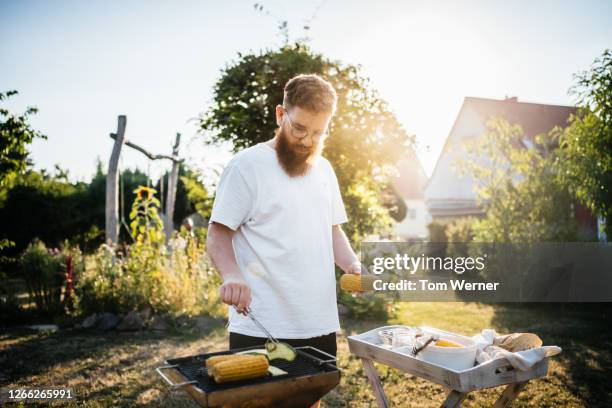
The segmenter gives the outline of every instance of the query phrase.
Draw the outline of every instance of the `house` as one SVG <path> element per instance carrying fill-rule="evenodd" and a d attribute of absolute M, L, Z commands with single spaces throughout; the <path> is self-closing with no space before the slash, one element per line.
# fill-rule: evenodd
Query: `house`
<path fill-rule="evenodd" d="M 397 196 L 401 198 L 404 202 L 406 207 L 405 216 L 395 224 L 394 231 L 395 237 L 401 240 L 424 239 L 428 236 L 427 226 L 431 221 L 424 199 L 424 190 L 427 180 L 426 174 L 416 154 L 412 154 L 411 156 L 403 159 L 397 164 L 398 173 L 398 177 L 393 180 L 393 186 Z"/>
<path fill-rule="evenodd" d="M 466 97 L 461 107 L 429 180 L 424 189 L 424 201 L 433 221 L 448 222 L 461 217 L 482 215 L 482 210 L 476 202 L 475 182 L 469 174 L 461 175 L 456 167 L 456 161 L 467 157 L 467 152 L 458 146 L 467 139 L 479 136 L 487 131 L 486 124 L 491 117 L 502 117 L 510 123 L 520 125 L 525 135 L 526 142 L 539 134 L 547 133 L 556 126 L 565 127 L 571 114 L 576 112 L 576 107 L 521 102 L 515 97 L 500 100 L 471 97 Z M 578 205 L 575 210 L 577 220 L 587 236 L 597 228 L 595 217 L 583 207 Z"/>

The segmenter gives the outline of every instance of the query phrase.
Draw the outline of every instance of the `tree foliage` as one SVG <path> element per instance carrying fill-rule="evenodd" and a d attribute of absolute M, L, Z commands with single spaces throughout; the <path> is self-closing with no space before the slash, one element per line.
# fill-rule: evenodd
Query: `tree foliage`
<path fill-rule="evenodd" d="M 58 170 L 54 174 L 43 171 L 30 170 L 13 178 L 5 193 L 5 197 L 0 200 L 0 215 L 3 236 L 13 241 L 15 245 L 4 250 L 5 255 L 13 257 L 25 249 L 34 238 L 38 238 L 50 246 L 59 246 L 66 238 L 87 252 L 92 251 L 102 243 L 104 238 L 106 174 L 99 163 L 91 182 L 70 182 L 65 171 Z M 181 173 L 177 187 L 175 219 L 177 225 L 185 217 L 197 211 L 206 217 L 210 212 L 210 201 L 205 188 L 194 171 L 186 168 Z M 125 242 L 132 242 L 129 225 L 130 213 L 135 197 L 132 192 L 140 185 L 147 185 L 148 178 L 145 173 L 137 169 L 126 169 L 120 173 L 120 208 L 124 222 L 121 229 L 121 239 Z"/>
<path fill-rule="evenodd" d="M 577 97 L 579 106 L 578 114 L 573 116 L 562 138 L 562 149 L 559 159 L 565 170 L 561 173 L 564 180 L 579 199 L 593 212 L 606 217 L 606 232 L 608 237 L 612 236 L 612 51 L 608 49 L 600 57 L 596 59 L 590 70 L 579 73 L 575 77 L 576 82 L 570 92 Z"/>
<path fill-rule="evenodd" d="M 38 238 L 51 246 L 59 246 L 65 238 L 74 237 L 80 233 L 88 230 L 92 224 L 91 211 L 90 203 L 85 194 L 85 186 L 81 184 L 71 184 L 64 180 L 51 175 L 30 170 L 16 178 L 12 187 L 7 193 L 7 197 L 0 207 L 0 219 L 2 219 L 2 231 L 5 236 L 15 242 L 16 246 L 9 252 L 14 254 L 22 251 L 34 238 Z"/>
<path fill-rule="evenodd" d="M 43 134 L 33 129 L 29 123 L 29 117 L 38 111 L 33 107 L 28 107 L 24 113 L 20 115 L 11 114 L 6 108 L 0 106 L 0 187 L 4 187 L 8 178 L 15 174 L 24 172 L 29 163 L 27 146 L 36 138 L 47 138 Z M 10 97 L 17 94 L 17 91 L 9 91 L 4 93 L 0 92 L 0 101 L 4 101 Z"/>
<path fill-rule="evenodd" d="M 238 60 L 225 67 L 220 78 L 215 85 L 212 105 L 200 118 L 201 129 L 208 135 L 207 144 L 230 142 L 235 152 L 272 138 L 276 129 L 275 106 L 282 103 L 284 84 L 295 75 L 303 73 L 316 73 L 322 75 L 333 84 L 338 94 L 338 106 L 330 127 L 330 136 L 326 142 L 324 156 L 330 160 L 337 174 L 350 221 L 346 227 L 349 237 L 355 242 L 368 234 L 383 232 L 391 223 L 388 210 L 383 205 L 382 193 L 388 177 L 398 159 L 408 153 L 413 140 L 404 130 L 386 104 L 371 87 L 367 79 L 360 75 L 359 68 L 351 65 L 343 65 L 313 52 L 305 45 L 297 43 L 292 46 L 285 46 L 277 50 L 269 50 L 258 54 L 238 55 Z"/>
<path fill-rule="evenodd" d="M 472 174 L 477 182 L 477 197 L 485 212 L 485 217 L 472 223 L 474 240 L 482 242 L 504 242 L 521 243 L 555 241 L 576 241 L 577 231 L 574 215 L 574 197 L 559 178 L 558 142 L 562 131 L 554 128 L 549 134 L 539 135 L 530 140 L 526 138 L 520 126 L 511 124 L 500 118 L 488 121 L 488 131 L 483 135 L 467 142 L 465 146 L 470 157 L 459 164 L 461 169 Z"/>

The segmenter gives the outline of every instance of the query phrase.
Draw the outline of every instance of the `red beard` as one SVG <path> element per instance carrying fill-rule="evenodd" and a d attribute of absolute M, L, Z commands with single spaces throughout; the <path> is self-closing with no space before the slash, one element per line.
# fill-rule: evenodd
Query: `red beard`
<path fill-rule="evenodd" d="M 282 127 L 277 130 L 276 152 L 278 160 L 281 166 L 290 177 L 299 177 L 305 175 L 312 166 L 315 160 L 320 154 L 323 148 L 323 143 L 320 142 L 309 147 L 305 147 L 300 144 L 292 143 L 290 134 L 289 136 Z"/>

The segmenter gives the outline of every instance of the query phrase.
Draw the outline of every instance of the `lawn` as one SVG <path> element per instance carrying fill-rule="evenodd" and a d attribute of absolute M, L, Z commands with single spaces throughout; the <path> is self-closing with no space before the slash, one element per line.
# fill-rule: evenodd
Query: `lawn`
<path fill-rule="evenodd" d="M 0 385 L 11 387 L 71 386 L 79 397 L 78 407 L 127 407 L 136 406 L 161 407 L 197 407 L 184 392 L 170 390 L 153 371 L 163 358 L 189 355 L 227 348 L 226 330 L 220 325 L 203 332 L 192 329 L 182 329 L 163 334 L 150 332 L 124 333 L 100 333 L 77 330 L 64 330 L 52 333 L 35 333 L 23 330 L 10 330 L 0 335 Z M 483 328 L 493 327 L 499 332 L 528 331 L 538 333 L 546 344 L 557 344 L 563 348 L 562 354 L 551 359 L 548 378 L 531 381 L 513 407 L 607 407 L 612 399 L 612 389 L 609 384 L 612 367 L 612 329 L 609 305 L 553 305 L 537 306 L 465 304 L 459 303 L 403 303 L 388 324 L 404 323 L 414 325 L 426 324 L 451 331 L 471 335 Z M 323 407 L 373 407 L 375 400 L 359 361 L 349 355 L 346 337 L 388 323 L 345 319 L 342 323 L 343 330 L 339 337 L 339 365 L 342 370 L 341 384 L 325 397 Z M 392 407 L 437 407 L 444 399 L 444 389 L 428 382 L 377 364 Z M 500 389 L 476 393 L 464 402 L 466 407 L 489 406 L 499 393 Z"/>

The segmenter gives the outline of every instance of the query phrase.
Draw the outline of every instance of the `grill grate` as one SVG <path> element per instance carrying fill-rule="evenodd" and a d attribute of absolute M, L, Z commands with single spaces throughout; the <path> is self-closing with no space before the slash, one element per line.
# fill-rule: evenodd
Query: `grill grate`
<path fill-rule="evenodd" d="M 323 363 L 317 358 L 302 350 L 297 350 L 298 354 L 295 360 L 290 362 L 281 359 L 273 360 L 270 364 L 287 372 L 288 374 L 277 376 L 271 376 L 242 380 L 219 384 L 209 377 L 205 366 L 206 359 L 215 355 L 234 354 L 233 353 L 245 350 L 261 348 L 260 346 L 255 346 L 221 352 L 212 353 L 168 360 L 167 363 L 173 365 L 177 365 L 176 369 L 189 381 L 197 381 L 196 385 L 206 393 L 234 388 L 246 385 L 251 385 L 276 381 L 303 376 L 308 376 L 338 370 L 335 365 L 328 363 Z"/>

